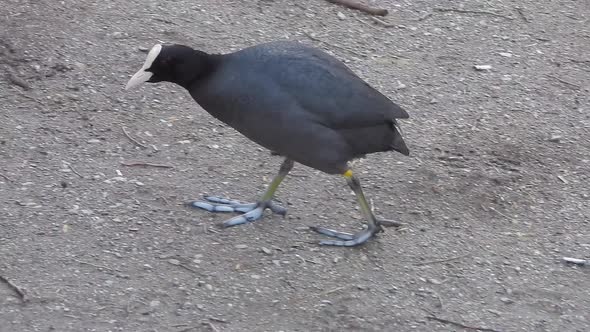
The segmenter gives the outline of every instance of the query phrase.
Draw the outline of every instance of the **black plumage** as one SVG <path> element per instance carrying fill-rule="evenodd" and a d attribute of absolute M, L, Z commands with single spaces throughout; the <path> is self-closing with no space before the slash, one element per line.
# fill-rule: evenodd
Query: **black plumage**
<path fill-rule="evenodd" d="M 408 113 L 361 79 L 340 61 L 318 49 L 295 42 L 282 41 L 263 44 L 251 47 L 229 54 L 209 54 L 180 45 L 154 46 L 143 67 L 129 82 L 128 86 L 136 85 L 138 81 L 158 82 L 165 81 L 176 83 L 186 88 L 197 103 L 213 116 L 232 127 L 253 141 L 285 157 L 287 162 L 295 161 L 330 174 L 345 174 L 352 188 L 356 179 L 349 170 L 348 162 L 353 159 L 371 153 L 393 150 L 408 155 L 409 151 L 398 129 L 397 119 L 408 118 Z M 364 211 L 369 206 L 359 198 L 364 213 L 375 220 L 375 229 L 371 235 L 380 230 L 380 224 L 369 211 Z M 255 206 L 264 210 L 269 204 L 275 189 Z M 347 241 L 324 241 L 324 244 L 341 244 Z M 286 174 L 279 173 L 277 185 Z"/>

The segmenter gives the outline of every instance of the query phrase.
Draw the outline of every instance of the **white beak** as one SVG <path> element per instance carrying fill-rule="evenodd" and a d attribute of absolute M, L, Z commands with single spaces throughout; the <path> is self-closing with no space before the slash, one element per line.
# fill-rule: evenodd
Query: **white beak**
<path fill-rule="evenodd" d="M 125 89 L 128 90 L 132 88 L 134 88 L 148 81 L 153 75 L 153 73 L 145 71 L 143 68 L 133 75 L 126 85 Z"/>
<path fill-rule="evenodd" d="M 157 58 L 161 51 L 162 47 L 160 44 L 155 44 L 149 52 L 145 61 L 143 65 L 139 71 L 133 75 L 126 85 L 125 89 L 127 90 L 138 86 L 148 81 L 153 75 L 153 73 L 147 71 L 152 65 L 155 59 Z"/>

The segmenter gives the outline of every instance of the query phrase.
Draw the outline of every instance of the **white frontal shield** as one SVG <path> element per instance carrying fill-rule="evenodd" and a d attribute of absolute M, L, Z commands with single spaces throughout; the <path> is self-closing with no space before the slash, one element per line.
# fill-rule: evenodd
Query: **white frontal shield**
<path fill-rule="evenodd" d="M 162 47 L 160 44 L 155 44 L 149 52 L 145 61 L 143 65 L 140 70 L 133 75 L 126 85 L 125 89 L 127 90 L 138 86 L 149 80 L 152 77 L 153 73 L 147 71 L 152 65 L 155 59 L 157 58 L 161 51 Z"/>

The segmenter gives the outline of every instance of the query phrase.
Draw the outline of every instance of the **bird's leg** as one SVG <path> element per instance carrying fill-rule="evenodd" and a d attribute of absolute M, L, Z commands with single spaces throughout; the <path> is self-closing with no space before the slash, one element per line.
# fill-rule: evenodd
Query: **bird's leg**
<path fill-rule="evenodd" d="M 204 197 L 207 202 L 199 201 L 194 201 L 189 203 L 190 206 L 206 210 L 210 212 L 239 212 L 244 214 L 229 219 L 223 222 L 223 227 L 229 227 L 255 221 L 261 218 L 265 209 L 269 209 L 274 213 L 285 216 L 287 211 L 285 208 L 273 202 L 272 199 L 279 185 L 287 175 L 292 168 L 294 164 L 293 160 L 286 158 L 283 162 L 277 175 L 276 175 L 259 201 L 255 203 L 243 203 L 234 200 L 210 196 Z"/>
<path fill-rule="evenodd" d="M 376 234 L 383 231 L 382 226 L 400 226 L 401 224 L 393 221 L 378 219 L 374 216 L 362 190 L 359 179 L 353 175 L 351 170 L 348 170 L 344 175 L 350 188 L 354 191 L 363 214 L 367 220 L 368 224 L 366 229 L 356 234 L 344 233 L 321 227 L 311 227 L 311 229 L 321 234 L 340 239 L 338 240 L 324 240 L 320 242 L 321 245 L 344 246 L 350 247 L 360 245 L 366 242 Z"/>

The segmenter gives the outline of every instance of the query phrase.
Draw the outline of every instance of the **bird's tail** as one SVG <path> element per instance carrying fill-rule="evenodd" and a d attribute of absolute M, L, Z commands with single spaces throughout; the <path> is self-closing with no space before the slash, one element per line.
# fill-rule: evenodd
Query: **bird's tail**
<path fill-rule="evenodd" d="M 402 137 L 401 133 L 401 129 L 398 124 L 394 120 L 392 128 L 394 132 L 393 141 L 392 139 L 391 147 L 392 149 L 401 153 L 407 156 L 410 154 L 410 151 Z"/>

